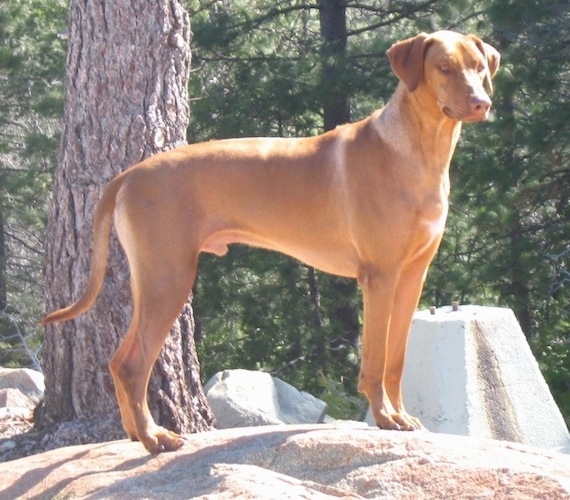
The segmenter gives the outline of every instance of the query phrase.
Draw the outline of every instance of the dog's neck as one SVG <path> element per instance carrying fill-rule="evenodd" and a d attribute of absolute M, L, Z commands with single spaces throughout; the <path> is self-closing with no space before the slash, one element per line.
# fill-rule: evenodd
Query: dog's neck
<path fill-rule="evenodd" d="M 417 91 L 411 93 L 401 81 L 394 94 L 384 109 L 382 114 L 392 123 L 391 138 L 386 138 L 390 143 L 394 143 L 398 149 L 409 148 L 421 154 L 427 163 L 431 158 L 444 159 L 442 164 L 425 165 L 438 170 L 448 168 L 461 132 L 461 122 L 447 117 L 439 108 L 433 97 L 428 98 Z M 420 130 L 419 134 L 410 134 L 410 130 Z M 414 126 L 409 126 L 411 122 Z"/>
<path fill-rule="evenodd" d="M 401 81 L 390 100 L 380 112 L 378 116 L 374 116 L 375 125 L 383 140 L 392 146 L 394 150 L 401 152 L 410 158 L 418 157 L 418 164 L 429 171 L 437 178 L 447 178 L 449 166 L 459 138 L 461 129 L 461 122 L 450 118 L 445 115 L 434 100 L 415 92 L 409 92 L 405 85 Z M 383 126 L 381 122 L 389 122 L 389 127 Z M 431 113 L 426 112 L 426 108 L 434 108 Z M 415 131 L 414 135 L 409 131 Z"/>

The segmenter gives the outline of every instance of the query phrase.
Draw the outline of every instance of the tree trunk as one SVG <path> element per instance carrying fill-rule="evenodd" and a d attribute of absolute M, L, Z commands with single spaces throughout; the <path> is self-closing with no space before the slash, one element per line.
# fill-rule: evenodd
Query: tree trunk
<path fill-rule="evenodd" d="M 322 83 L 324 91 L 323 105 L 324 125 L 324 131 L 332 130 L 339 125 L 350 121 L 350 107 L 347 89 L 342 83 L 342 76 L 345 72 L 345 66 L 347 38 L 346 2 L 342 0 L 319 0 L 320 16 L 320 29 L 323 40 L 322 57 Z M 356 280 L 349 280 L 333 276 L 327 276 L 322 279 L 338 300 L 335 306 L 331 311 L 331 324 L 336 326 L 333 336 L 334 340 L 329 346 L 335 351 L 343 342 L 353 347 L 357 345 L 360 328 L 358 311 L 355 298 L 358 293 Z"/>
<path fill-rule="evenodd" d="M 342 76 L 345 71 L 346 48 L 347 40 L 346 0 L 319 0 L 320 30 L 323 39 L 322 52 L 322 73 L 324 124 L 324 131 L 332 130 L 337 126 L 350 121 L 350 110 L 348 94 L 342 84 Z"/>
<path fill-rule="evenodd" d="M 64 119 L 59 164 L 48 227 L 45 269 L 47 311 L 54 310 L 72 302 L 82 291 L 89 273 L 92 220 L 95 207 L 105 185 L 122 170 L 150 155 L 185 143 L 189 116 L 188 93 L 190 24 L 187 13 L 177 0 L 157 0 L 151 3 L 138 1 L 72 0 L 70 8 L 70 26 Z M 123 436 L 112 380 L 107 365 L 125 332 L 132 316 L 128 265 L 117 241 L 113 234 L 104 288 L 93 308 L 76 320 L 47 327 L 43 362 L 46 381 L 45 399 L 37 417 L 39 427 L 64 421 L 98 421 L 82 431 L 80 440 L 91 441 Z M 193 432 L 210 428 L 213 419 L 202 390 L 193 338 L 192 308 L 188 304 L 176 323 L 155 367 L 149 388 L 149 400 L 156 422 L 177 432 Z"/>

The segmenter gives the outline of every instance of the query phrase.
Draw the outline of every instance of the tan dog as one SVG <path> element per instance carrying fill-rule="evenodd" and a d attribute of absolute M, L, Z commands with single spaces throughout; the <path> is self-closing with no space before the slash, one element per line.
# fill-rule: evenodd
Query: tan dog
<path fill-rule="evenodd" d="M 281 138 L 234 139 L 189 145 L 151 157 L 120 174 L 107 187 L 98 206 L 94 222 L 92 267 L 85 292 L 73 305 L 45 316 L 43 324 L 70 319 L 87 310 L 96 299 L 104 279 L 110 230 L 113 221 L 130 265 L 134 308 L 131 326 L 109 366 L 113 375 L 124 427 L 132 440 L 140 440 L 150 452 L 179 449 L 183 442 L 180 436 L 156 425 L 148 410 L 146 393 L 150 372 L 172 324 L 182 308 L 195 279 L 199 252 L 225 255 L 229 244 L 240 243 L 280 251 L 326 272 L 357 279 L 362 289 L 364 313 L 362 357 L 359 390 L 368 397 L 376 424 L 383 429 L 421 430 L 421 422 L 405 412 L 400 386 L 409 329 L 428 268 L 442 237 L 448 208 L 449 179 L 448 170 L 463 121 L 474 122 L 489 117 L 491 81 L 499 66 L 499 52 L 476 37 L 442 30 L 431 35 L 423 34 L 392 45 L 387 54 L 400 83 L 388 104 L 365 119 L 312 138 L 285 139 Z"/>

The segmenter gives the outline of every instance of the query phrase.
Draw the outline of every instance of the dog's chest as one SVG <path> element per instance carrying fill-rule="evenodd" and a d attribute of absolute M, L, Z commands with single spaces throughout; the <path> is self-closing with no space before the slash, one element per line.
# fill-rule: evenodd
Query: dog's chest
<path fill-rule="evenodd" d="M 444 231 L 448 209 L 448 203 L 446 198 L 441 198 L 425 204 L 420 208 L 415 211 L 415 219 L 412 225 L 412 229 L 410 250 L 412 255 L 416 256 L 433 247 L 435 242 L 439 242 Z"/>

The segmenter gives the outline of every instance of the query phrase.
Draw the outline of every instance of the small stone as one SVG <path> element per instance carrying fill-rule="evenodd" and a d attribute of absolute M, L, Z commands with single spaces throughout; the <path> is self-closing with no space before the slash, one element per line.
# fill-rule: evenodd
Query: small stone
<path fill-rule="evenodd" d="M 4 453 L 13 449 L 17 446 L 16 442 L 12 440 L 6 440 L 8 441 L 1 442 L 0 445 L 0 453 Z"/>

